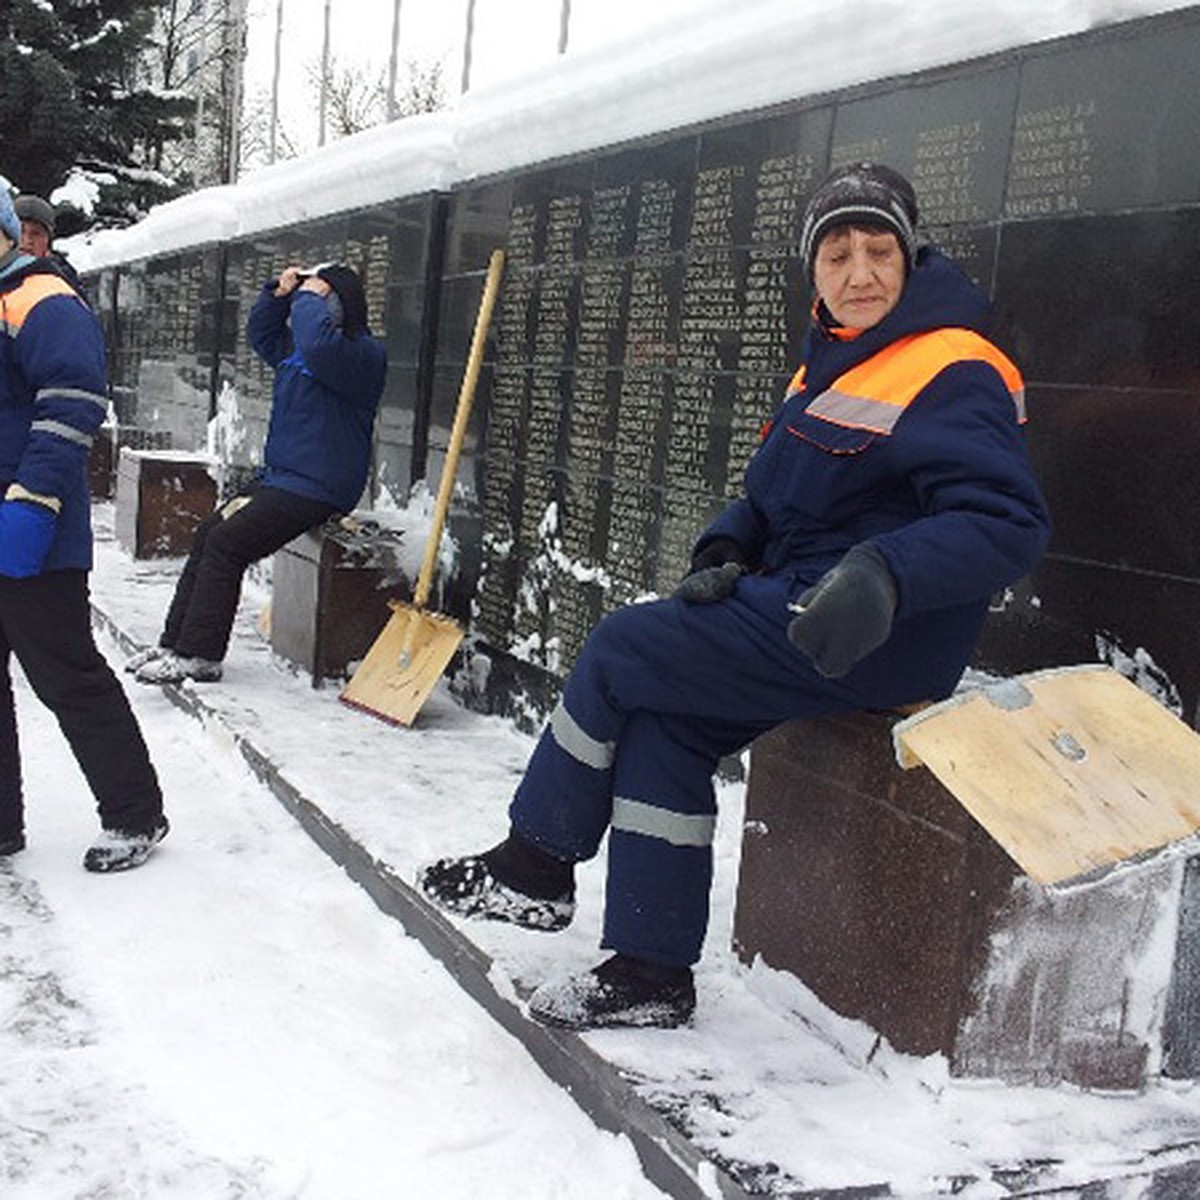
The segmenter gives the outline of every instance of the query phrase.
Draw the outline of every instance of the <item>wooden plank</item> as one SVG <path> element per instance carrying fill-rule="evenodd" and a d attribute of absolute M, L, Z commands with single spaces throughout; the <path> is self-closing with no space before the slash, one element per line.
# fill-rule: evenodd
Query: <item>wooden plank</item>
<path fill-rule="evenodd" d="M 1032 879 L 1056 884 L 1152 852 L 1200 830 L 1200 735 L 1111 667 L 1069 668 L 1033 673 L 932 706 L 893 727 L 897 757 L 903 767 L 924 763 Z"/>

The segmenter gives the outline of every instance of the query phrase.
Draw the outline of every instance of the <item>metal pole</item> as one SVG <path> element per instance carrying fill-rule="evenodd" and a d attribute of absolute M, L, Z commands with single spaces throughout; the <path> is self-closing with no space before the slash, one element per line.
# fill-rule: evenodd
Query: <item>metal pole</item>
<path fill-rule="evenodd" d="M 326 120 L 329 78 L 330 40 L 331 6 L 331 0 L 325 0 L 324 11 L 324 30 L 320 88 L 319 115 L 318 146 L 324 146 L 326 138 Z"/>
<path fill-rule="evenodd" d="M 562 0 L 560 16 L 560 24 L 558 54 L 562 55 L 567 51 L 571 5 L 570 0 Z"/>
<path fill-rule="evenodd" d="M 398 70 L 399 40 L 401 8 L 401 0 L 394 0 L 394 8 L 391 51 L 389 70 L 387 101 L 387 118 L 389 122 L 395 120 L 399 114 L 396 93 Z"/>
<path fill-rule="evenodd" d="M 238 174 L 241 148 L 241 122 L 243 102 L 243 77 L 246 48 L 246 0 L 232 0 L 232 7 L 226 9 L 227 29 L 225 51 L 230 58 L 229 65 L 231 76 L 228 96 L 230 111 L 228 115 L 229 131 L 228 157 L 225 166 L 223 182 L 236 182 Z"/>
<path fill-rule="evenodd" d="M 281 71 L 281 47 L 283 27 L 283 0 L 278 0 L 277 5 L 272 85 L 271 93 L 269 155 L 268 160 L 270 164 L 276 162 L 279 112 L 279 87 Z"/>
<path fill-rule="evenodd" d="M 475 6 L 476 0 L 468 0 L 467 5 L 466 30 L 464 45 L 464 51 L 461 92 L 465 93 L 469 90 Z"/>

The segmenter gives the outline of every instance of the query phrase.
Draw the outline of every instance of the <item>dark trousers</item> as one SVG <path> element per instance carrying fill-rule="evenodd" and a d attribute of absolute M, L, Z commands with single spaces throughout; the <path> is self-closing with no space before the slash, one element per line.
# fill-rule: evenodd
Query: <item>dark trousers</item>
<path fill-rule="evenodd" d="M 607 616 L 590 634 L 565 685 L 562 702 L 538 742 L 509 810 L 516 832 L 565 862 L 593 858 L 608 833 L 608 868 L 603 946 L 654 962 L 681 967 L 698 961 L 707 930 L 717 808 L 712 779 L 721 758 L 739 751 L 761 733 L 790 718 L 896 706 L 946 695 L 963 670 L 955 649 L 933 647 L 916 662 L 904 628 L 842 679 L 824 679 L 786 636 L 794 587 L 787 578 L 749 575 L 739 580 L 734 596 L 715 604 L 688 604 L 676 598 L 628 606 Z"/>
<path fill-rule="evenodd" d="M 320 524 L 338 511 L 334 506 L 277 488 L 259 487 L 225 503 L 200 523 L 167 614 L 159 644 L 183 657 L 222 661 L 226 654 L 246 569 L 253 563 L 274 552 L 305 531 Z"/>
<path fill-rule="evenodd" d="M 10 656 L 15 655 L 38 699 L 52 711 L 96 799 L 103 828 L 141 833 L 152 829 L 162 814 L 162 793 L 141 732 L 119 682 L 95 644 L 91 627 L 87 574 L 82 571 L 55 571 L 27 579 L 0 578 L 0 839 L 23 831 L 22 781 L 10 669 Z"/>

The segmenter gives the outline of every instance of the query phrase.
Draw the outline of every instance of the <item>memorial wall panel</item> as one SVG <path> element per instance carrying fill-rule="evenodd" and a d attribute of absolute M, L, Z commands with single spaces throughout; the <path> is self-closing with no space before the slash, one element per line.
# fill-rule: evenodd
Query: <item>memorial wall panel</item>
<path fill-rule="evenodd" d="M 1200 682 L 1200 644 L 1185 618 L 1200 583 L 1192 464 L 1200 447 L 1200 166 L 1200 93 L 1191 79 L 1200 56 L 1200 9 L 1170 13 L 709 124 L 461 186 L 446 196 L 411 197 L 251 238 L 223 249 L 126 265 L 97 294 L 112 352 L 115 400 L 136 406 L 141 363 L 169 364 L 181 393 L 202 391 L 205 376 L 234 386 L 253 441 L 264 429 L 271 375 L 249 351 L 241 328 L 260 283 L 287 262 L 346 257 L 365 272 L 373 325 L 387 339 L 390 368 L 376 459 L 393 497 L 423 476 L 435 484 L 454 413 L 489 256 L 499 246 L 508 258 L 459 478 L 458 527 L 482 526 L 472 628 L 489 648 L 530 669 L 531 692 L 568 670 L 594 620 L 614 606 L 675 587 L 701 527 L 741 486 L 742 472 L 798 361 L 812 294 L 798 258 L 799 214 L 828 167 L 865 157 L 885 160 L 913 178 L 929 237 L 951 253 L 995 300 L 997 342 L 1014 356 L 1028 381 L 1029 446 L 1053 508 L 1055 535 L 1044 566 L 997 601 L 980 656 L 993 670 L 1025 669 L 1095 656 L 1098 636 L 1134 656 L 1140 648 L 1179 686 L 1181 710 L 1194 714 Z"/>
<path fill-rule="evenodd" d="M 1031 421 L 1037 433 L 1030 446 L 1038 476 L 1054 518 L 1053 552 L 1073 559 L 1108 565 L 1115 569 L 1150 572 L 1180 578 L 1195 575 L 1200 559 L 1200 522 L 1190 518 L 1200 511 L 1200 473 L 1192 468 L 1200 441 L 1200 391 L 1178 392 L 1128 388 L 1106 389 L 1071 386 L 1051 389 L 1038 386 L 1029 391 Z"/>
<path fill-rule="evenodd" d="M 1028 378 L 1055 384 L 1089 384 L 1098 386 L 1200 390 L 1200 272 L 1200 208 L 1065 218 L 1015 223 L 1005 227 L 997 283 L 1001 334 L 1019 359 Z"/>
<path fill-rule="evenodd" d="M 829 167 L 864 157 L 887 160 L 914 179 L 928 235 L 994 296 L 998 340 L 1019 362 L 1030 386 L 1030 445 L 1056 514 L 1055 552 L 1124 570 L 1196 578 L 1196 540 L 1162 513 L 1193 506 L 1182 464 L 1195 446 L 1200 303 L 1190 264 L 1198 259 L 1196 199 L 1200 173 L 1165 163 L 1173 145 L 1195 144 L 1197 102 L 1160 63 L 1181 63 L 1198 51 L 1195 19 L 1118 36 L 1076 39 L 891 85 L 862 88 L 838 101 L 737 121 L 515 179 L 509 223 L 509 262 L 497 349 L 496 391 L 483 465 L 484 524 L 509 562 L 501 586 L 498 555 L 488 556 L 486 637 L 502 648 L 513 583 L 540 565 L 542 618 L 523 610 L 518 653 L 553 642 L 560 662 L 570 663 L 588 613 L 675 586 L 699 528 L 740 487 L 743 468 L 796 363 L 811 294 L 796 255 L 799 215 L 814 183 Z M 1038 597 L 1034 589 L 998 605 L 993 623 L 1016 662 Z M 1145 479 L 1162 437 L 1174 446 L 1157 481 Z M 1143 110 L 1153 128 L 1147 137 L 1138 114 L 1138 80 L 1151 77 Z M 1136 641 L 1143 618 L 1129 612 L 1125 630 Z M 589 578 L 584 599 L 571 571 Z"/>
<path fill-rule="evenodd" d="M 1169 16 L 1151 26 L 1139 23 L 1067 44 L 1030 49 L 1022 65 L 1020 98 L 1015 118 L 1004 215 L 1010 219 L 1044 218 L 1091 211 L 1113 212 L 1135 208 L 1155 209 L 1200 200 L 1200 178 L 1193 151 L 1200 138 L 1200 91 L 1194 85 L 1198 38 L 1194 12 Z"/>
<path fill-rule="evenodd" d="M 484 269 L 492 249 L 503 246 L 512 202 L 513 180 L 505 180 L 485 185 L 467 186 L 450 196 L 448 217 L 444 231 L 444 266 L 447 276 Z"/>
<path fill-rule="evenodd" d="M 990 291 L 993 281 L 997 243 L 994 227 L 1002 212 L 1018 85 L 1018 68 L 1012 64 L 998 68 L 971 71 L 913 86 L 905 86 L 838 105 L 829 164 L 835 166 L 862 159 L 885 161 L 901 170 L 914 184 L 927 237 L 953 257 L 976 282 Z"/>
<path fill-rule="evenodd" d="M 487 555 L 481 591 L 485 633 L 504 645 L 505 609 L 521 610 L 522 646 L 534 647 L 532 661 L 570 663 L 599 613 L 654 591 L 670 591 L 685 572 L 696 535 L 739 487 L 742 471 L 791 374 L 808 303 L 807 286 L 796 260 L 797 214 L 823 165 L 833 111 L 820 108 L 715 129 L 533 174 L 514 183 L 508 231 L 508 265 L 497 325 L 497 363 L 484 462 L 484 525 L 496 553 Z M 538 618 L 513 587 L 531 574 L 543 574 L 553 598 Z"/>

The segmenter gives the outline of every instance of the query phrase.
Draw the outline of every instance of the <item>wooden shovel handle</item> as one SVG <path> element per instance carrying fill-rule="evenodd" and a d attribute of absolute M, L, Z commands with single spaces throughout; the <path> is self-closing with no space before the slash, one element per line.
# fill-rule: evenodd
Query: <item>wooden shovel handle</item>
<path fill-rule="evenodd" d="M 504 251 L 497 249 L 491 255 L 483 294 L 443 467 L 428 540 L 413 599 L 415 608 L 424 608 L 430 591 L 441 538 L 455 483 L 458 461 L 468 425 L 475 389 L 481 367 L 492 311 L 498 294 L 504 263 Z"/>

